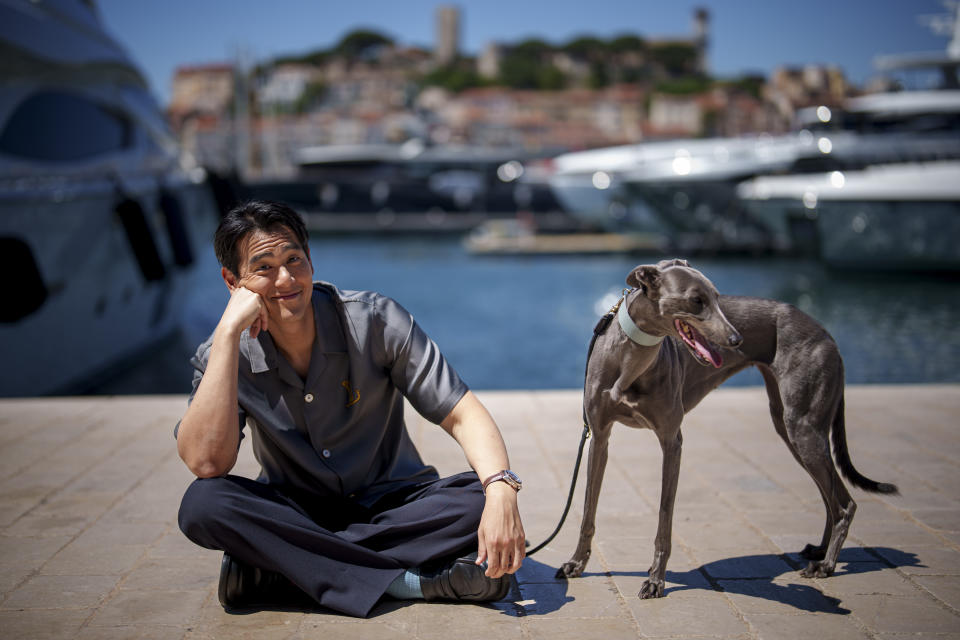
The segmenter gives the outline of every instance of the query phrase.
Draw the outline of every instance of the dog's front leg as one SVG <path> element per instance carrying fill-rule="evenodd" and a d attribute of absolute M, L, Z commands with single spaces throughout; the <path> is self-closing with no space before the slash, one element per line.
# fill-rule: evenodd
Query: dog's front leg
<path fill-rule="evenodd" d="M 642 599 L 663 597 L 666 568 L 671 551 L 673 509 L 677 490 L 682 446 L 682 435 L 678 427 L 673 434 L 661 439 L 661 445 L 663 454 L 662 473 L 662 482 L 658 528 L 655 542 L 655 551 L 653 561 L 648 573 L 648 579 L 644 582 L 638 595 Z"/>
<path fill-rule="evenodd" d="M 610 399 L 615 405 L 622 402 L 627 391 L 636 381 L 650 363 L 649 354 L 640 349 L 632 348 L 626 348 L 620 357 L 620 367 L 617 378 L 608 391 Z"/>
<path fill-rule="evenodd" d="M 608 391 L 611 402 L 616 405 L 621 403 L 624 391 L 632 384 L 635 379 L 635 376 L 629 375 L 626 369 L 620 371 L 620 375 Z"/>
<path fill-rule="evenodd" d="M 581 575 L 590 557 L 592 541 L 595 531 L 595 523 L 598 501 L 605 468 L 608 458 L 608 445 L 612 424 L 608 424 L 599 429 L 594 429 L 588 460 L 584 510 L 577 547 L 571 559 L 562 565 L 556 574 L 556 578 L 575 578 Z"/>

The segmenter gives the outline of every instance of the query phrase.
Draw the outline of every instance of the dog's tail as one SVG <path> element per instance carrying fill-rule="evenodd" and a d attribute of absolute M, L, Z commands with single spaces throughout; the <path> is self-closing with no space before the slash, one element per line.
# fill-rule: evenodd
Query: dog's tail
<path fill-rule="evenodd" d="M 832 434 L 834 453 L 838 466 L 845 477 L 855 486 L 868 492 L 899 495 L 898 487 L 894 484 L 877 482 L 866 477 L 856 470 L 851 461 L 846 438 L 845 425 L 845 404 L 842 395 L 832 429 Z"/>

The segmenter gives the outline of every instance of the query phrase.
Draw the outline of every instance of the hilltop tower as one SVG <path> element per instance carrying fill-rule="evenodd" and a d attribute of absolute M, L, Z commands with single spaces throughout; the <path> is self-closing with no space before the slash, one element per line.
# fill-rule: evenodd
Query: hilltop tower
<path fill-rule="evenodd" d="M 693 40 L 698 53 L 697 70 L 705 74 L 708 70 L 707 51 L 709 44 L 709 11 L 705 8 L 701 7 L 694 10 L 693 25 Z"/>
<path fill-rule="evenodd" d="M 453 62 L 456 58 L 459 50 L 460 22 L 460 11 L 458 7 L 450 5 L 440 5 L 436 11 L 436 40 L 434 54 L 435 62 L 439 67 Z"/>

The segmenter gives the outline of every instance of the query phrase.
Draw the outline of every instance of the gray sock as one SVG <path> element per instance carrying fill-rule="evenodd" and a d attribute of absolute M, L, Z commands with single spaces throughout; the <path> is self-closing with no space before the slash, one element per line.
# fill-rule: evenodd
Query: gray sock
<path fill-rule="evenodd" d="M 422 599 L 423 595 L 420 584 L 419 570 L 415 569 L 410 569 L 401 574 L 391 583 L 386 592 L 386 594 L 396 599 L 404 600 L 417 599 Z"/>

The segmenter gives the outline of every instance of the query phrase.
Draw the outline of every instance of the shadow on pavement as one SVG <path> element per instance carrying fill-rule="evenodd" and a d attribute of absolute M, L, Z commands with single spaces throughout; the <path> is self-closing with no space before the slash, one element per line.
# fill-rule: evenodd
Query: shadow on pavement
<path fill-rule="evenodd" d="M 542 615 L 556 611 L 565 605 L 574 601 L 573 597 L 567 595 L 567 581 L 554 578 L 557 569 L 527 556 L 517 574 L 517 583 L 505 601 L 493 604 L 502 614 L 515 617 Z"/>
<path fill-rule="evenodd" d="M 796 575 L 796 582 L 787 583 L 775 581 L 779 576 L 800 571 L 807 563 L 797 554 L 762 554 L 727 558 L 707 563 L 695 569 L 684 572 L 667 571 L 665 597 L 672 593 L 691 590 L 710 590 L 738 594 L 781 603 L 802 611 L 847 615 L 851 611 L 842 607 L 840 599 L 826 595 L 817 587 L 817 583 Z M 896 549 L 881 548 L 846 548 L 841 551 L 834 576 L 865 574 L 890 568 L 922 566 L 915 554 Z M 541 592 L 547 604 L 557 608 L 574 599 L 566 595 L 565 579 L 557 579 L 554 584 L 543 584 Z M 612 576 L 646 577 L 647 572 L 624 572 L 613 571 L 602 573 L 584 573 L 584 576 L 607 575 Z M 541 613 L 538 601 L 535 613 Z M 557 593 L 550 594 L 548 587 Z"/>

